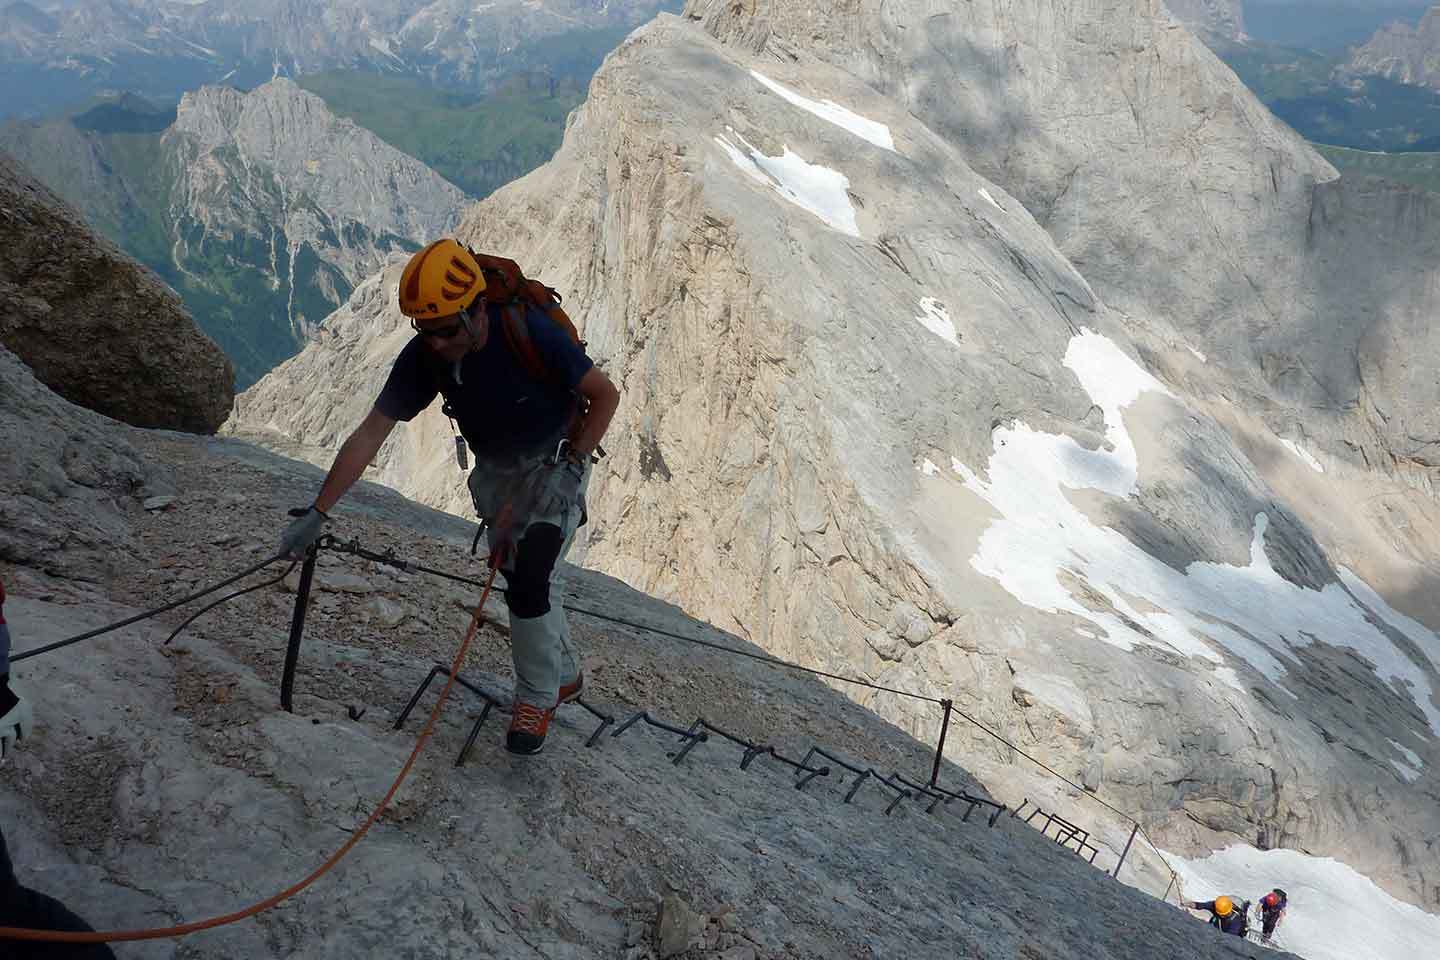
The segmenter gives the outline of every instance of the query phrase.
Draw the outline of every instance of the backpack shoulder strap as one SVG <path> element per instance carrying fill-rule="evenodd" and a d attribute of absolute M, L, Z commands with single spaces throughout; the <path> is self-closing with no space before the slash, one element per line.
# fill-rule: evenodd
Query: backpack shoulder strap
<path fill-rule="evenodd" d="M 526 371 L 535 379 L 543 382 L 553 380 L 554 378 L 531 338 L 524 304 L 519 302 L 511 302 L 503 306 L 502 313 L 502 325 L 508 346 Z"/>

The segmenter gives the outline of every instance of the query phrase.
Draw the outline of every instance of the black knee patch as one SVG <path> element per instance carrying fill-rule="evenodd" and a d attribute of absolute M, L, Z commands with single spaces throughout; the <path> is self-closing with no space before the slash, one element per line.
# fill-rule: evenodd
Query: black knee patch
<path fill-rule="evenodd" d="M 518 544 L 512 572 L 507 572 L 507 602 L 512 615 L 527 619 L 544 615 L 550 611 L 549 586 L 552 573 L 564 541 L 563 530 L 552 524 L 532 524 Z"/>

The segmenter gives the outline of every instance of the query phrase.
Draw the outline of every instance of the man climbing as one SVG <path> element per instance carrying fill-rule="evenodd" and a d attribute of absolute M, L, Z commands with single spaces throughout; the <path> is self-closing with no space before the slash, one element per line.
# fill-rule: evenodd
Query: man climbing
<path fill-rule="evenodd" d="M 1288 899 L 1285 891 L 1279 888 L 1275 888 L 1260 899 L 1260 908 L 1262 924 L 1262 942 L 1269 942 L 1275 930 L 1283 918 L 1288 903 Z"/>
<path fill-rule="evenodd" d="M 1244 937 L 1248 929 L 1248 919 L 1249 901 L 1243 901 L 1237 908 L 1235 899 L 1223 894 L 1212 901 L 1204 902 L 1187 902 L 1189 909 L 1209 911 L 1211 915 L 1208 923 L 1225 933 Z"/>
<path fill-rule="evenodd" d="M 0 926 L 65 931 L 92 931 L 91 927 L 57 900 L 21 885 L 15 875 L 3 833 L 0 829 Z M 4 765 L 20 741 L 30 735 L 33 723 L 31 706 L 10 686 L 9 667 L 10 638 L 3 610 L 5 599 L 4 584 L 0 581 L 0 766 Z M 0 941 L 0 955 L 9 960 L 39 960 L 46 957 L 55 960 L 114 960 L 114 954 L 106 944 L 78 945 L 32 941 Z"/>
<path fill-rule="evenodd" d="M 564 328 L 534 302 L 514 297 L 503 303 L 488 300 L 485 274 L 474 254 L 454 239 L 440 239 L 413 256 L 402 272 L 398 292 L 400 309 L 416 332 L 398 356 L 374 407 L 342 446 L 313 504 L 284 532 L 280 550 L 297 559 L 320 536 L 328 513 L 370 464 L 398 421 L 409 421 L 442 395 L 444 413 L 458 423 L 457 452 L 463 469 L 466 443 L 477 457 L 468 484 L 477 512 L 486 525 L 491 562 L 505 573 L 515 675 L 514 700 L 505 747 L 514 754 L 540 753 L 556 706 L 578 695 L 584 680 L 553 578 L 582 520 L 592 457 L 619 404 L 619 391 Z"/>

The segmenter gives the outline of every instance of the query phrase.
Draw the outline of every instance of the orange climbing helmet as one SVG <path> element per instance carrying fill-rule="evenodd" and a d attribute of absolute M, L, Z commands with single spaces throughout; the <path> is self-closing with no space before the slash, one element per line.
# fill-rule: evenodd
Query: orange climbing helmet
<path fill-rule="evenodd" d="M 1214 911 L 1217 916 L 1224 917 L 1228 916 L 1234 909 L 1232 901 L 1230 897 L 1221 895 L 1214 900 Z"/>
<path fill-rule="evenodd" d="M 466 310 L 485 289 L 486 284 L 481 266 L 467 248 L 452 238 L 445 238 L 434 242 L 412 256 L 401 274 L 398 296 L 401 313 L 412 319 L 437 318 L 451 316 Z"/>

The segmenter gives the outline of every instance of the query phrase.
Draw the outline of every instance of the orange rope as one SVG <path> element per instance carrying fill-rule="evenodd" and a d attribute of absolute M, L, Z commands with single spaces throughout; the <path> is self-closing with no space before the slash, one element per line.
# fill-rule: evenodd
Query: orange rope
<path fill-rule="evenodd" d="M 275 906 L 305 889 L 335 866 L 364 836 L 383 813 L 406 778 L 431 734 L 442 707 L 453 686 L 469 647 L 483 620 L 483 610 L 499 568 L 496 563 L 486 581 L 481 598 L 472 615 L 468 629 L 454 660 L 448 678 L 410 755 L 386 794 L 367 819 L 335 853 L 305 878 L 271 897 L 238 911 L 202 920 L 169 927 L 123 931 L 67 932 L 27 928 L 0 927 L 0 939 L 74 943 L 93 943 L 146 940 L 177 937 L 233 923 L 256 915 Z"/>

